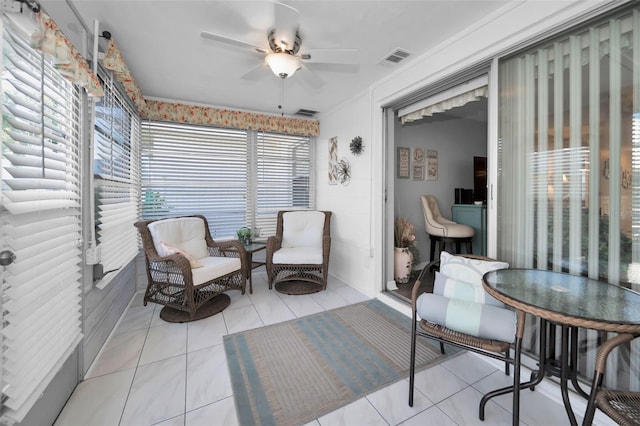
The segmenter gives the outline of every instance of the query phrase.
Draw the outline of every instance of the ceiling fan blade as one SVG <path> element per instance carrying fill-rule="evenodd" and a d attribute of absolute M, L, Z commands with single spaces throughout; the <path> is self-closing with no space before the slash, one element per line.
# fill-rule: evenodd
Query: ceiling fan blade
<path fill-rule="evenodd" d="M 298 74 L 300 79 L 305 84 L 315 89 L 321 88 L 325 83 L 318 75 L 306 66 L 302 65 L 300 72 L 296 73 L 296 75 L 292 78 L 298 78 Z"/>
<path fill-rule="evenodd" d="M 275 26 L 276 44 L 280 46 L 285 46 L 288 50 L 293 49 L 299 24 L 299 11 L 287 5 L 280 3 L 275 3 Z"/>
<path fill-rule="evenodd" d="M 268 71 L 270 71 L 268 67 L 264 62 L 260 64 L 241 76 L 242 80 L 255 81 L 262 79 L 268 75 Z"/>
<path fill-rule="evenodd" d="M 217 34 L 206 31 L 201 31 L 201 37 L 218 42 L 233 46 L 239 47 L 256 52 L 263 54 L 267 53 L 267 49 L 254 45 L 250 43 Z"/>
<path fill-rule="evenodd" d="M 354 49 L 313 49 L 309 50 L 305 50 L 301 55 L 301 57 L 305 63 L 326 63 L 337 64 L 356 65 L 359 63 L 358 58 L 358 50 Z"/>

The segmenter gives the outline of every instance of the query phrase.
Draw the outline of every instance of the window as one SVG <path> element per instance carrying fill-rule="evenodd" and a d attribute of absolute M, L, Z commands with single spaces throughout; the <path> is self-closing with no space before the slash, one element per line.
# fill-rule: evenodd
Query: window
<path fill-rule="evenodd" d="M 2 96 L 3 100 L 2 193 L 0 208 L 0 247 L 14 252 L 16 259 L 12 264 L 0 269 L 2 292 L 1 374 L 2 408 L 0 423 L 9 425 L 22 420 L 81 340 L 81 287 L 80 156 L 78 128 L 80 101 L 80 91 L 58 73 L 49 59 L 30 47 L 28 39 L 16 30 L 9 19 L 3 18 L 3 55 Z"/>
<path fill-rule="evenodd" d="M 255 185 L 256 195 L 254 199 L 255 205 L 255 211 L 252 222 L 254 226 L 260 229 L 262 235 L 275 235 L 275 220 L 278 210 L 293 209 L 311 209 L 311 190 L 310 179 L 311 173 L 309 137 L 293 136 L 260 132 L 257 135 L 256 154 Z"/>
<path fill-rule="evenodd" d="M 639 289 L 640 251 L 638 244 L 639 166 L 633 155 L 637 152 L 638 138 L 633 136 L 633 118 L 640 110 L 640 55 L 640 7 L 627 10 L 571 32 L 502 61 L 500 65 L 500 110 L 498 241 L 498 257 L 507 261 L 514 267 L 531 267 L 565 271 Z M 579 339 L 586 352 L 579 361 L 581 372 L 592 372 L 595 360 L 595 349 L 604 336 L 595 332 L 581 330 Z M 637 362 L 629 362 L 629 351 L 619 356 L 618 377 L 608 374 L 609 385 L 621 380 L 640 390 Z"/>
<path fill-rule="evenodd" d="M 133 224 L 139 217 L 138 205 L 139 195 L 139 161 L 140 125 L 137 113 L 112 77 L 112 73 L 100 70 L 99 75 L 106 95 L 95 106 L 94 150 L 95 219 L 95 230 L 101 253 L 101 261 L 105 275 L 112 271 L 100 284 L 105 285 L 111 276 L 135 257 L 139 250 L 137 232 Z"/>
<path fill-rule="evenodd" d="M 153 219 L 193 214 L 202 214 L 207 217 L 213 238 L 235 237 L 236 230 L 242 227 L 260 228 L 262 236 L 274 234 L 277 210 L 296 208 L 313 208 L 313 193 L 311 183 L 311 159 L 310 138 L 269 133 L 220 128 L 208 126 L 146 121 L 142 125 L 142 218 Z"/>

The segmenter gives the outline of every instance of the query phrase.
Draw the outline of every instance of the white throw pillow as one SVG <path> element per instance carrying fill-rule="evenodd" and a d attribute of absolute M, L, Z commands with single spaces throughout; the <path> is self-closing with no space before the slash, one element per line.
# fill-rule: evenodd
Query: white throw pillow
<path fill-rule="evenodd" d="M 445 251 L 441 252 L 440 273 L 455 280 L 463 281 L 472 285 L 482 287 L 482 278 L 486 272 L 495 270 L 508 268 L 509 264 L 505 262 L 493 261 L 488 261 L 457 256 L 451 254 Z"/>
<path fill-rule="evenodd" d="M 203 266 L 201 262 L 188 253 L 176 247 L 174 247 L 161 241 L 160 245 L 162 252 L 157 253 L 161 256 L 168 256 L 174 254 L 178 254 L 182 255 L 187 258 L 190 264 L 191 268 L 198 268 Z"/>

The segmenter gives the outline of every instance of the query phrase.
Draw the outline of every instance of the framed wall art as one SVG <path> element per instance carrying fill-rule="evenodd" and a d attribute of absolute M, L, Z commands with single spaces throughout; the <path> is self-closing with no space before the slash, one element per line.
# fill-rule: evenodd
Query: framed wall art
<path fill-rule="evenodd" d="M 424 164 L 425 160 L 425 152 L 424 148 L 420 147 L 415 147 L 417 148 L 413 148 L 413 163 L 416 164 L 421 165 L 419 164 Z"/>
<path fill-rule="evenodd" d="M 437 158 L 428 158 L 427 161 L 427 173 L 426 180 L 432 181 L 436 181 L 438 178 L 438 162 Z"/>
<path fill-rule="evenodd" d="M 338 161 L 337 154 L 337 137 L 333 137 L 329 139 L 329 151 L 328 174 L 328 181 L 329 185 L 337 185 L 338 181 L 336 171 Z"/>
<path fill-rule="evenodd" d="M 413 180 L 417 181 L 421 181 L 424 180 L 424 166 L 420 165 L 413 165 L 412 172 L 413 170 L 413 177 L 412 175 Z"/>
<path fill-rule="evenodd" d="M 397 172 L 397 178 L 406 179 L 410 178 L 410 148 L 406 147 L 397 147 L 397 167 L 396 165 Z"/>

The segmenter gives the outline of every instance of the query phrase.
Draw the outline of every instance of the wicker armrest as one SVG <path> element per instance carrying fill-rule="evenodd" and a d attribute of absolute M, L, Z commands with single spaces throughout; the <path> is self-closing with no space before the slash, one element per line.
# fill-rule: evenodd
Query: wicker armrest
<path fill-rule="evenodd" d="M 612 338 L 603 343 L 598 349 L 596 360 L 595 371 L 592 383 L 592 388 L 584 418 L 584 424 L 591 424 L 593 420 L 596 406 L 617 423 L 624 426 L 637 425 L 640 417 L 640 392 L 603 388 L 602 383 L 606 367 L 607 359 L 610 354 L 614 349 L 635 339 L 638 335 L 627 333 L 623 333 Z"/>
<path fill-rule="evenodd" d="M 211 240 L 211 242 L 207 244 L 209 249 L 214 249 L 209 251 L 212 256 L 238 257 L 244 258 L 245 252 L 244 245 L 240 241 L 236 240 L 217 241 Z"/>
<path fill-rule="evenodd" d="M 281 248 L 282 241 L 280 237 L 274 236 L 270 236 L 267 240 L 267 245 L 266 249 L 267 253 L 272 253 L 277 250 Z"/>
<path fill-rule="evenodd" d="M 637 335 L 627 333 L 623 333 L 616 336 L 608 340 L 601 345 L 598 350 L 596 361 L 595 369 L 597 372 L 604 373 L 606 368 L 606 362 L 608 357 L 612 350 L 621 345 L 625 343 L 629 342 L 637 337 Z"/>
<path fill-rule="evenodd" d="M 178 254 L 173 254 L 166 256 L 162 256 L 150 254 L 148 256 L 150 262 L 157 263 L 168 263 L 172 262 L 176 264 L 179 269 L 183 271 L 183 273 L 187 273 L 191 274 L 191 266 L 189 261 L 184 255 Z"/>

